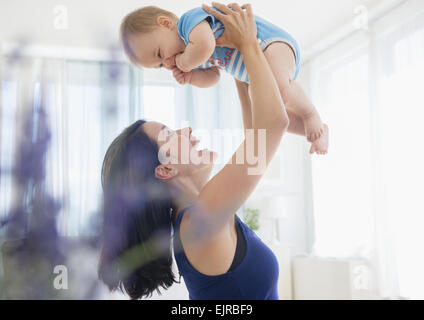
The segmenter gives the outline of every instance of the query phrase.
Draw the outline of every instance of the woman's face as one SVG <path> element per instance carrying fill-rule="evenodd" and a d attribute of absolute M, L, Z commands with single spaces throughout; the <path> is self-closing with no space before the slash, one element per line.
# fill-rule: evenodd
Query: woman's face
<path fill-rule="evenodd" d="M 217 157 L 216 153 L 208 149 L 197 150 L 196 147 L 199 142 L 195 137 L 191 135 L 192 131 L 191 127 L 184 128 L 179 130 L 173 130 L 158 122 L 151 121 L 142 125 L 142 129 L 152 140 L 157 142 L 159 149 L 159 154 L 158 156 L 162 166 L 168 170 L 172 169 L 178 171 L 178 175 L 187 176 L 192 176 L 200 172 L 207 173 L 209 175 L 213 167 L 214 162 Z"/>

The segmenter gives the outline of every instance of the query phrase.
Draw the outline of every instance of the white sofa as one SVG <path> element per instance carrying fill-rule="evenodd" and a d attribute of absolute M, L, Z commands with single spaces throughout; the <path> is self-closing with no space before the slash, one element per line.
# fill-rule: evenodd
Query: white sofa
<path fill-rule="evenodd" d="M 293 299 L 298 300 L 362 300 L 375 299 L 372 293 L 373 284 L 370 269 L 365 261 L 356 259 L 342 259 L 311 257 L 292 257 L 292 264 Z"/>

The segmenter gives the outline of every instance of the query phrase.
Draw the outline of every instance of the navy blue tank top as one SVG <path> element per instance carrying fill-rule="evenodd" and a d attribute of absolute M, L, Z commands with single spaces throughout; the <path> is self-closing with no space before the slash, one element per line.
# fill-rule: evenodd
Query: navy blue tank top
<path fill-rule="evenodd" d="M 223 274 L 211 276 L 203 274 L 198 271 L 191 265 L 186 256 L 183 249 L 177 251 L 177 248 L 182 248 L 179 232 L 181 221 L 184 213 L 188 207 L 181 210 L 173 225 L 174 229 L 174 241 L 173 245 L 176 262 L 181 276 L 183 277 L 189 293 L 189 299 L 196 300 L 278 300 L 278 282 L 279 268 L 277 258 L 268 246 L 246 225 L 241 220 L 236 214 L 235 218 L 240 225 L 246 242 L 246 250 L 244 258 L 239 265 Z"/>

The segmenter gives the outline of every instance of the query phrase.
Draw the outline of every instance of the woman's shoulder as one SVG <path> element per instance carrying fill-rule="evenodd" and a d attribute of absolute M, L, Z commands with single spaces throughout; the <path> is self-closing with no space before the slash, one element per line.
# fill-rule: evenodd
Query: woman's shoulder
<path fill-rule="evenodd" d="M 194 208 L 190 207 L 183 211 L 181 216 L 177 217 L 180 221 L 179 236 L 184 253 L 187 259 L 194 268 L 201 273 L 207 275 L 218 275 L 226 272 L 232 263 L 236 246 L 237 237 L 234 220 L 230 221 L 222 228 L 215 229 L 211 223 L 199 217 Z"/>

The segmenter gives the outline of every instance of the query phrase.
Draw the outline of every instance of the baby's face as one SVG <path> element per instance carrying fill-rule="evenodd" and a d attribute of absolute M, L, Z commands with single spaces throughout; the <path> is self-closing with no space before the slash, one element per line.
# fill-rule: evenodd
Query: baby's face
<path fill-rule="evenodd" d="M 138 34 L 130 36 L 128 40 L 132 51 L 135 55 L 139 64 L 145 68 L 158 68 L 163 67 L 170 69 L 175 65 L 174 61 L 175 61 L 174 57 L 178 54 L 183 52 L 185 48 L 185 44 L 178 34 L 177 27 L 174 23 L 171 27 L 162 26 L 160 25 L 153 31 L 147 34 Z"/>

